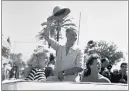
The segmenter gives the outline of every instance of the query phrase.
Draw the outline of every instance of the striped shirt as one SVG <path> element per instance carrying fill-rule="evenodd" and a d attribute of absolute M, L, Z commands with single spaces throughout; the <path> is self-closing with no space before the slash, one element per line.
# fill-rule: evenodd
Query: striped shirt
<path fill-rule="evenodd" d="M 25 79 L 25 80 L 34 81 L 46 81 L 45 73 L 44 70 L 43 70 L 38 67 L 34 67 L 34 69 L 33 67 L 29 74 Z"/>

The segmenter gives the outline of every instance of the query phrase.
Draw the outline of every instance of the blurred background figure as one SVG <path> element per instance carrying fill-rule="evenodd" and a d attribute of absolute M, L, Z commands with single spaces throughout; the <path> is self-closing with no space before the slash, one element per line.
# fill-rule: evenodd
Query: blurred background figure
<path fill-rule="evenodd" d="M 95 47 L 95 42 L 93 40 L 89 40 L 91 41 L 88 41 L 87 46 L 90 50 L 92 48 Z"/>
<path fill-rule="evenodd" d="M 121 63 L 119 74 L 119 82 L 122 83 L 127 83 L 127 63 Z"/>
<path fill-rule="evenodd" d="M 12 79 L 18 79 L 19 78 L 19 74 L 16 73 L 20 73 L 18 71 L 18 66 L 16 66 L 14 65 L 10 71 L 9 74 L 9 78 Z"/>
<path fill-rule="evenodd" d="M 101 58 L 101 63 L 102 64 L 101 67 L 102 65 L 101 70 L 100 74 L 102 74 L 104 70 L 109 70 L 107 68 L 109 64 L 109 60 L 107 58 L 103 58 L 102 60 Z"/>
<path fill-rule="evenodd" d="M 6 79 L 6 67 L 7 63 L 3 63 L 2 72 L 2 81 Z"/>
<path fill-rule="evenodd" d="M 102 65 L 101 69 L 100 74 L 106 77 L 110 80 L 111 80 L 111 70 L 112 66 L 109 64 L 109 60 L 106 58 L 102 58 L 101 61 L 101 67 Z"/>
<path fill-rule="evenodd" d="M 119 76 L 118 78 L 119 73 L 118 69 L 114 69 L 112 73 L 111 74 L 111 82 L 114 83 L 118 83 L 119 81 Z"/>
<path fill-rule="evenodd" d="M 46 78 L 50 76 L 54 76 L 54 69 L 55 61 L 55 57 L 51 52 L 49 59 L 50 60 L 45 70 L 45 74 Z"/>
<path fill-rule="evenodd" d="M 127 63 L 123 63 L 125 62 L 121 63 L 120 70 L 116 69 L 114 69 L 112 74 L 111 77 L 111 82 L 114 83 L 123 83 L 127 84 Z"/>
<path fill-rule="evenodd" d="M 7 59 L 2 57 L 2 71 L 1 69 L 2 73 L 1 71 L 2 75 L 2 81 L 8 79 L 9 79 L 9 74 L 12 67 L 11 66 L 9 62 L 11 62 Z"/>
<path fill-rule="evenodd" d="M 87 51 L 88 55 L 93 54 L 95 52 L 93 51 L 96 46 L 96 44 L 93 40 L 89 40 L 91 41 L 88 41 L 85 51 L 86 53 Z"/>

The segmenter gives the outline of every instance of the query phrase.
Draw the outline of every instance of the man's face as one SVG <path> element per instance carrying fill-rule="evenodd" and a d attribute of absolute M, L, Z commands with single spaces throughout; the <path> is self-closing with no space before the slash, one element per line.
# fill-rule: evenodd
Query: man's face
<path fill-rule="evenodd" d="M 122 65 L 121 68 L 122 71 L 126 72 L 127 70 L 127 65 Z"/>
<path fill-rule="evenodd" d="M 77 35 L 75 31 L 73 30 L 68 30 L 70 31 L 66 32 L 67 42 L 70 46 L 73 46 L 75 42 L 77 39 Z"/>

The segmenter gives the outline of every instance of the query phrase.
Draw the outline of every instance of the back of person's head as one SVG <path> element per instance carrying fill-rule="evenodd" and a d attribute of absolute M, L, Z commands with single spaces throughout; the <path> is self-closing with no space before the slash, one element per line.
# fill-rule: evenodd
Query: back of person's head
<path fill-rule="evenodd" d="M 86 63 L 86 70 L 84 72 L 84 76 L 89 76 L 91 73 L 91 68 L 90 67 L 94 62 L 96 60 L 101 57 L 98 56 L 100 55 L 94 54 L 92 54 L 89 58 Z"/>
<path fill-rule="evenodd" d="M 103 58 L 101 59 L 102 67 L 108 67 L 109 63 L 109 62 L 108 58 Z"/>

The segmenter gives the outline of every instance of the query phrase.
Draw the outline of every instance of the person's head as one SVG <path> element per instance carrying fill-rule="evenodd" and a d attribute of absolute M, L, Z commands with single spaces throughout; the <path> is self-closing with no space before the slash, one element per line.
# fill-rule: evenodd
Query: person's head
<path fill-rule="evenodd" d="M 67 30 L 66 28 L 66 33 L 67 43 L 70 47 L 74 45 L 77 39 L 77 33 L 76 29 L 72 28 L 68 28 Z"/>
<path fill-rule="evenodd" d="M 109 60 L 107 58 L 103 58 L 102 60 L 101 58 L 102 67 L 108 67 L 109 64 Z"/>
<path fill-rule="evenodd" d="M 126 72 L 127 70 L 127 63 L 121 63 L 121 67 L 120 65 L 121 69 L 121 71 Z"/>
<path fill-rule="evenodd" d="M 114 75 L 118 75 L 119 72 L 118 69 L 114 69 L 113 72 Z"/>
<path fill-rule="evenodd" d="M 49 58 L 50 54 L 48 49 L 44 49 L 40 51 L 33 54 L 31 59 L 29 60 L 28 65 L 32 67 L 37 67 L 37 66 L 41 68 L 45 68 L 47 65 L 49 61 Z"/>
<path fill-rule="evenodd" d="M 88 41 L 87 46 L 88 48 L 92 48 L 95 47 L 95 42 L 93 40 L 89 40 L 91 41 Z"/>
<path fill-rule="evenodd" d="M 92 54 L 89 58 L 86 63 L 86 69 L 87 67 L 86 71 L 87 70 L 84 74 L 85 76 L 89 76 L 91 73 L 95 73 L 95 74 L 100 72 L 101 70 L 101 62 L 99 56 L 96 54 Z"/>

